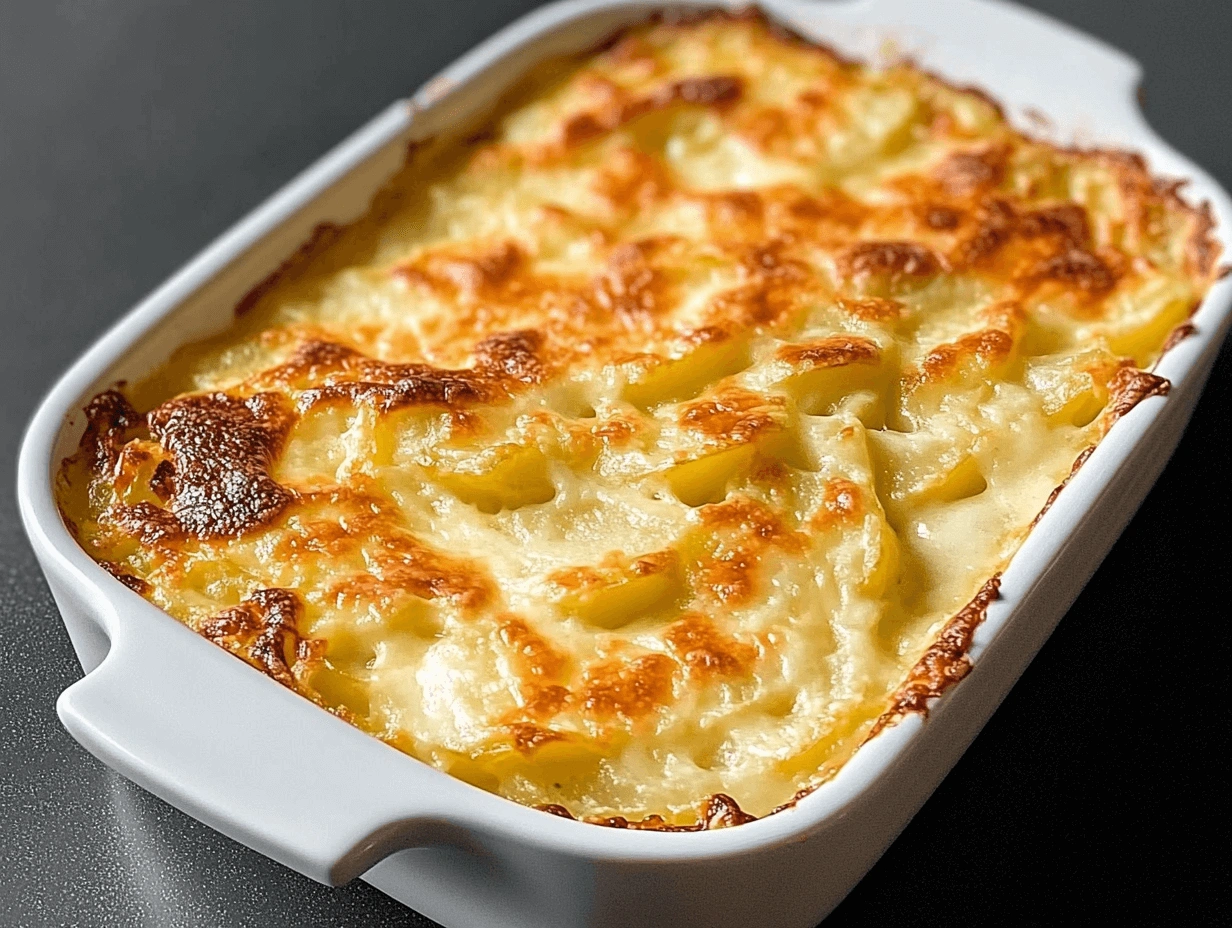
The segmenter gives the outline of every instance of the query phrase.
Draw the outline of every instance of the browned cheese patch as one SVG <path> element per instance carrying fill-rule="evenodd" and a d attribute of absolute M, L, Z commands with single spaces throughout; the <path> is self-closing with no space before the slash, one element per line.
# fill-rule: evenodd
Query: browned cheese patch
<path fill-rule="evenodd" d="M 989 606 L 997 599 L 1000 586 L 1000 575 L 996 574 L 985 583 L 970 603 L 949 620 L 933 642 L 910 671 L 906 680 L 893 696 L 889 708 L 879 717 L 869 734 L 869 739 L 908 713 L 927 713 L 929 701 L 939 697 L 965 677 L 973 667 L 967 655 L 976 630 L 985 619 Z"/>
<path fill-rule="evenodd" d="M 244 398 L 222 393 L 179 397 L 157 407 L 146 417 L 150 433 L 174 459 L 174 473 L 164 471 L 159 483 L 171 489 L 166 510 L 145 501 L 132 506 L 117 506 L 113 515 L 116 523 L 148 544 L 185 536 L 201 539 L 236 537 L 274 520 L 294 498 L 294 493 L 273 480 L 269 474 L 295 418 L 282 394 L 262 393 Z"/>
<path fill-rule="evenodd" d="M 198 630 L 204 637 L 243 659 L 275 680 L 293 689 L 297 688 L 292 668 L 297 659 L 301 641 L 298 626 L 303 604 L 295 592 L 287 589 L 263 589 L 255 591 L 238 605 L 200 623 Z"/>
<path fill-rule="evenodd" d="M 304 345 L 272 375 L 274 380 L 292 384 L 325 380 L 323 385 L 302 390 L 297 401 L 302 412 L 323 404 L 342 402 L 370 405 L 383 413 L 410 406 L 438 406 L 450 408 L 496 402 L 542 380 L 545 373 L 538 351 L 543 339 L 538 332 L 519 331 L 489 336 L 478 343 L 473 350 L 474 363 L 470 368 L 451 370 L 418 363 L 390 363 L 372 359 L 342 345 L 313 341 Z"/>
<path fill-rule="evenodd" d="M 586 668 L 583 674 L 581 700 L 582 708 L 587 715 L 601 722 L 636 722 L 670 701 L 678 666 L 672 658 L 659 653 L 649 653 L 636 657 L 620 656 L 601 661 Z"/>
<path fill-rule="evenodd" d="M 758 656 L 756 647 L 721 632 L 709 618 L 698 613 L 689 613 L 667 629 L 663 637 L 679 661 L 685 666 L 692 677 L 703 679 L 710 677 L 742 677 L 750 672 Z"/>

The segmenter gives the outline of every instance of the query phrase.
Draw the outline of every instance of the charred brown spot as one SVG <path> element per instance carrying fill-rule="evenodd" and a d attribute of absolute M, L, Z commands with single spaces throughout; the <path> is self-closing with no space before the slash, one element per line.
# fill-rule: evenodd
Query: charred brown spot
<path fill-rule="evenodd" d="M 508 726 L 511 739 L 516 750 L 525 754 L 532 754 L 545 744 L 568 740 L 567 736 L 557 731 L 532 723 L 516 723 Z"/>
<path fill-rule="evenodd" d="M 687 104 L 709 106 L 735 102 L 741 96 L 743 87 L 742 80 L 739 76 L 712 76 L 683 79 L 672 84 L 665 90 L 655 96 L 664 101 L 663 105 L 672 102 L 681 102 Z"/>
<path fill-rule="evenodd" d="M 423 281 L 431 285 L 439 285 L 471 300 L 498 295 L 512 284 L 520 282 L 519 273 L 525 262 L 525 254 L 515 242 L 505 241 L 473 254 L 442 254 L 430 255 L 419 263 L 398 268 L 395 273 L 411 281 Z"/>
<path fill-rule="evenodd" d="M 679 824 L 669 823 L 663 816 L 656 814 L 651 814 L 640 820 L 631 820 L 623 816 L 590 816 L 584 819 L 585 823 L 605 827 L 625 830 L 671 832 L 694 832 L 702 830 L 701 824 Z"/>
<path fill-rule="evenodd" d="M 523 704 L 517 714 L 530 719 L 548 719 L 565 710 L 573 701 L 573 694 L 567 687 L 557 684 L 542 684 L 532 679 L 528 684 L 524 681 L 520 688 Z"/>
<path fill-rule="evenodd" d="M 395 505 L 382 495 L 348 485 L 324 490 L 302 491 L 282 526 L 283 534 L 272 554 L 277 560 L 297 564 L 323 558 L 345 558 L 361 556 L 366 568 L 363 572 L 339 577 L 325 589 L 329 597 L 340 604 L 374 607 L 383 614 L 406 603 L 408 597 L 429 601 L 446 600 L 467 609 L 477 609 L 488 602 L 493 592 L 490 575 L 479 563 L 462 556 L 446 554 L 421 541 L 405 527 Z"/>
<path fill-rule="evenodd" d="M 742 94 L 743 86 L 741 77 L 726 75 L 687 78 L 659 87 L 647 95 L 635 98 L 613 99 L 601 108 L 576 114 L 562 123 L 561 142 L 567 147 L 585 143 L 610 132 L 648 113 L 678 105 L 722 107 L 737 101 Z"/>
<path fill-rule="evenodd" d="M 704 828 L 711 829 L 735 826 L 755 821 L 756 817 L 742 810 L 734 798 L 724 793 L 716 793 L 707 800 L 704 806 L 702 819 Z"/>
<path fill-rule="evenodd" d="M 546 374 L 538 353 L 543 343 L 543 335 L 531 329 L 495 334 L 480 341 L 476 346 L 474 353 L 477 368 L 505 376 L 518 383 L 527 385 L 540 382 Z"/>
<path fill-rule="evenodd" d="M 736 826 L 754 821 L 756 817 L 742 810 L 736 800 L 727 794 L 716 793 L 706 799 L 701 805 L 697 822 L 689 824 L 676 824 L 667 822 L 662 816 L 655 814 L 649 815 L 640 820 L 631 820 L 623 816 L 593 816 L 585 819 L 585 823 L 628 830 L 671 832 L 696 832 Z M 559 815 L 563 812 L 565 817 L 574 818 L 568 811 L 559 806 L 537 806 L 540 810 Z"/>
<path fill-rule="evenodd" d="M 149 431 L 175 459 L 174 479 L 166 511 L 147 503 L 117 508 L 117 522 L 149 541 L 181 533 L 201 539 L 237 537 L 272 520 L 294 499 L 294 494 L 268 476 L 295 417 L 281 394 L 265 393 L 243 398 L 217 393 L 176 398 L 154 409 L 148 416 Z"/>
<path fill-rule="evenodd" d="M 173 542 L 182 539 L 184 535 L 183 526 L 175 514 L 165 509 L 146 502 L 141 502 L 131 506 L 113 506 L 104 513 L 120 529 L 134 536 L 144 545 L 153 547 L 169 541 Z"/>
<path fill-rule="evenodd" d="M 562 125 L 562 142 L 568 147 L 579 145 L 604 134 L 620 124 L 617 122 L 604 119 L 595 113 L 584 112 L 570 118 Z"/>
<path fill-rule="evenodd" d="M 162 460 L 156 466 L 150 478 L 150 488 L 161 501 L 166 502 L 175 494 L 175 468 L 171 460 Z"/>
<path fill-rule="evenodd" d="M 907 679 L 894 695 L 889 708 L 878 718 L 868 736 L 872 738 L 886 727 L 911 712 L 927 713 L 929 701 L 940 696 L 969 673 L 972 665 L 967 656 L 976 630 L 985 618 L 989 607 L 999 596 L 1000 574 L 991 577 L 967 605 L 948 621 L 940 633 L 909 673 Z"/>
<path fill-rule="evenodd" d="M 769 240 L 748 245 L 743 243 L 732 250 L 737 257 L 744 284 L 718 294 L 711 302 L 713 314 L 733 325 L 772 325 L 786 318 L 796 305 L 799 297 L 810 292 L 814 273 L 807 264 L 791 256 L 789 246 L 783 240 Z"/>
<path fill-rule="evenodd" d="M 679 420 L 681 426 L 714 438 L 720 438 L 731 444 L 747 443 L 768 432 L 780 428 L 780 413 L 785 407 L 785 401 L 781 397 L 768 396 L 735 388 L 728 388 L 711 397 L 686 404 L 680 411 Z"/>
<path fill-rule="evenodd" d="M 1171 384 L 1167 379 L 1146 371 L 1139 370 L 1131 366 L 1125 366 L 1118 369 L 1108 385 L 1109 395 L 1109 403 L 1105 411 L 1105 428 L 1110 428 L 1112 424 L 1127 414 L 1145 399 L 1154 396 L 1165 396 L 1170 392 Z"/>
<path fill-rule="evenodd" d="M 799 554 L 810 543 L 805 536 L 789 528 L 781 515 L 765 504 L 744 495 L 734 495 L 721 502 L 703 506 L 699 511 L 704 523 L 713 533 L 711 548 L 691 565 L 690 578 L 695 591 L 706 598 L 733 605 L 749 600 L 756 590 L 768 554 L 775 549 Z"/>
<path fill-rule="evenodd" d="M 609 257 L 607 269 L 595 280 L 593 291 L 595 302 L 602 308 L 630 321 L 646 316 L 653 316 L 661 305 L 666 283 L 661 274 L 647 261 L 647 247 L 639 243 L 626 243 L 615 248 Z"/>
<path fill-rule="evenodd" d="M 496 248 L 472 259 L 458 262 L 455 273 L 460 285 L 475 292 L 498 289 L 512 278 L 523 262 L 525 257 L 520 248 L 513 242 L 504 242 Z"/>
<path fill-rule="evenodd" d="M 448 600 L 468 609 L 478 609 L 489 601 L 493 592 L 490 577 L 477 563 L 438 552 L 407 533 L 402 532 L 384 537 L 378 550 L 369 555 L 369 571 L 339 580 L 330 589 L 330 593 L 341 598 L 388 607 L 407 595 L 426 600 Z"/>
<path fill-rule="evenodd" d="M 864 508 L 863 493 L 857 484 L 842 478 L 833 478 L 827 482 L 823 490 L 821 506 L 810 522 L 814 528 L 824 531 L 837 525 L 854 523 L 862 516 Z"/>
<path fill-rule="evenodd" d="M 558 804 L 550 803 L 548 804 L 541 804 L 533 806 L 535 809 L 555 816 L 571 820 L 577 820 L 567 808 Z"/>
<path fill-rule="evenodd" d="M 745 495 L 734 495 L 723 501 L 703 506 L 699 511 L 704 524 L 717 531 L 735 531 L 763 541 L 795 546 L 800 539 L 790 530 L 782 516 L 766 504 Z"/>
<path fill-rule="evenodd" d="M 722 227 L 760 224 L 765 214 L 765 205 L 760 195 L 754 191 L 726 191 L 708 195 L 704 201 L 707 208 L 711 224 Z"/>
<path fill-rule="evenodd" d="M 882 275 L 894 280 L 913 277 L 920 278 L 935 275 L 941 271 L 942 265 L 936 254 L 926 247 L 915 242 L 890 241 L 886 242 L 863 242 L 848 248 L 840 259 L 840 268 L 850 277 L 877 275 Z"/>
<path fill-rule="evenodd" d="M 567 665 L 567 657 L 559 651 L 542 635 L 530 627 L 524 619 L 516 616 L 508 616 L 500 625 L 499 634 L 502 642 L 513 651 L 526 673 L 533 677 L 548 679 L 556 679 Z"/>
<path fill-rule="evenodd" d="M 1063 204 L 1056 206 L 1038 209 L 1022 213 L 1018 223 L 1018 232 L 1027 237 L 1037 237 L 1049 235 L 1058 236 L 1080 247 L 1088 244 L 1091 237 L 1088 213 L 1085 208 L 1077 204 Z"/>
<path fill-rule="evenodd" d="M 473 367 L 453 370 L 415 363 L 400 364 L 376 360 L 342 346 L 327 347 L 329 343 L 309 342 L 277 371 L 276 377 L 291 380 L 304 376 L 303 371 L 335 372 L 327 384 L 305 390 L 299 396 L 298 407 L 305 411 L 319 405 L 340 402 L 371 405 L 383 413 L 412 406 L 435 406 L 452 407 L 497 402 L 510 398 L 523 388 L 538 382 L 545 376 L 545 369 L 539 353 L 544 338 L 539 332 L 518 331 L 488 336 L 475 346 Z"/>
<path fill-rule="evenodd" d="M 957 245 L 950 258 L 959 266 L 975 266 L 987 261 L 999 252 L 1011 239 L 1015 232 L 1017 218 L 1012 207 L 1004 201 L 993 200 L 983 204 L 976 214 L 975 228 Z"/>
<path fill-rule="evenodd" d="M 994 365 L 1007 359 L 1013 352 L 1015 343 L 1012 334 L 1001 329 L 989 328 L 963 336 L 954 342 L 941 345 L 929 351 L 920 363 L 919 370 L 907 374 L 904 378 L 904 390 L 908 392 L 930 383 L 938 383 L 955 375 L 966 361 L 974 360 L 985 365 Z"/>
<path fill-rule="evenodd" d="M 285 589 L 264 589 L 255 591 L 238 605 L 202 622 L 198 629 L 203 636 L 240 657 L 282 684 L 295 690 L 296 682 L 292 672 L 300 640 L 298 624 L 302 611 L 301 601 L 295 592 Z"/>
<path fill-rule="evenodd" d="M 924 223 L 928 228 L 939 231 L 950 231 L 958 227 L 963 217 L 962 212 L 950 207 L 935 205 L 927 205 L 921 209 L 921 217 Z"/>
<path fill-rule="evenodd" d="M 605 156 L 604 163 L 597 170 L 590 186 L 606 203 L 610 209 L 617 213 L 626 213 L 654 203 L 673 189 L 674 185 L 670 176 L 662 162 L 657 157 L 627 146 L 621 146 Z"/>
<path fill-rule="evenodd" d="M 1105 260 L 1093 253 L 1078 247 L 1070 247 L 1060 253 L 1047 258 L 1037 264 L 1030 273 L 1029 277 L 1043 281 L 1054 281 L 1076 288 L 1089 296 L 1101 296 L 1113 289 L 1117 282 L 1117 275 Z"/>
<path fill-rule="evenodd" d="M 110 472 L 114 467 L 125 444 L 138 434 L 145 426 L 145 419 L 118 390 L 107 390 L 93 398 L 84 410 L 87 420 L 85 430 L 79 444 L 79 455 L 84 456 L 84 462 L 95 473 L 101 475 Z"/>
<path fill-rule="evenodd" d="M 1194 227 L 1187 244 L 1187 263 L 1192 271 L 1203 277 L 1209 278 L 1217 274 L 1216 264 L 1223 250 L 1222 246 L 1213 234 L 1216 224 L 1212 208 L 1209 202 L 1204 202 L 1194 212 Z"/>

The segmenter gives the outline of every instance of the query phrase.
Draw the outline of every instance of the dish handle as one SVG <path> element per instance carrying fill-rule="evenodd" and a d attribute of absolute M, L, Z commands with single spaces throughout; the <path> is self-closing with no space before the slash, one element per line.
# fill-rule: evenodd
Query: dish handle
<path fill-rule="evenodd" d="M 342 886 L 390 854 L 403 848 L 456 843 L 460 834 L 441 811 L 457 788 L 471 789 L 345 723 L 233 657 L 143 601 L 133 603 L 132 615 L 117 617 L 110 650 L 99 666 L 62 693 L 56 707 L 64 727 L 91 753 L 135 783 L 228 836 L 322 883 Z"/>

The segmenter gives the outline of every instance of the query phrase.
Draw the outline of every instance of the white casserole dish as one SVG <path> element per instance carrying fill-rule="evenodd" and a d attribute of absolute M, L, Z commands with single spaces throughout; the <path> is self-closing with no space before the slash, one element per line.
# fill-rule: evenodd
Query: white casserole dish
<path fill-rule="evenodd" d="M 57 383 L 34 417 L 21 450 L 18 481 L 22 518 L 87 676 L 62 693 L 57 709 L 67 730 L 102 761 L 195 818 L 317 880 L 338 885 L 358 875 L 445 926 L 812 926 L 831 910 L 876 860 L 961 754 L 1089 578 L 1163 467 L 1187 422 L 1229 323 L 1232 280 L 1219 281 L 1193 319 L 1198 331 L 1167 353 L 1156 370 L 1174 384 L 1170 395 L 1146 400 L 1119 421 L 1014 557 L 971 652 L 976 669 L 923 719 L 912 715 L 866 744 L 833 780 L 785 812 L 733 829 L 684 834 L 626 831 L 581 824 L 525 808 L 440 773 L 342 722 L 209 643 L 114 580 L 76 545 L 59 516 L 53 494 L 53 474 L 81 437 L 83 404 L 102 388 L 144 375 L 180 345 L 226 327 L 238 299 L 296 249 L 318 222 L 353 220 L 402 161 L 407 141 L 460 130 L 480 116 L 524 69 L 539 58 L 580 50 L 652 10 L 700 4 L 616 0 L 565 0 L 523 18 L 460 60 L 410 99 L 394 104 L 224 235 L 117 324 Z M 1189 197 L 1211 201 L 1225 253 L 1232 253 L 1232 203 L 1213 180 L 1154 136 L 1133 101 L 1140 69 L 1117 51 L 1035 14 L 991 0 L 764 1 L 766 12 L 790 27 L 853 54 L 877 56 L 889 42 L 947 78 L 987 88 L 1021 126 L 1032 109 L 1050 116 L 1057 139 L 1140 150 L 1156 173 L 1190 178 Z"/>

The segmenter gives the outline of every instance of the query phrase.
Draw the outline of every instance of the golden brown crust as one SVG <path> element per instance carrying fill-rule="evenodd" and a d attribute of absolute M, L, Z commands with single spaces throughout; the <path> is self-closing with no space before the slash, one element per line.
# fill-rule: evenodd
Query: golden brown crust
<path fill-rule="evenodd" d="M 1109 404 L 1105 412 L 1105 429 L 1110 428 L 1113 423 L 1127 414 L 1142 401 L 1153 396 L 1166 396 L 1171 388 L 1171 384 L 1167 379 L 1147 371 L 1139 370 L 1131 366 L 1119 367 L 1108 386 L 1109 394 Z"/>
<path fill-rule="evenodd" d="M 740 77 L 727 75 L 688 78 L 670 83 L 647 95 L 630 99 L 619 93 L 618 88 L 608 85 L 612 96 L 602 109 L 583 112 L 571 117 L 562 125 L 561 142 L 565 147 L 577 146 L 607 134 L 641 116 L 676 104 L 700 106 L 724 106 L 739 100 L 743 87 Z"/>
<path fill-rule="evenodd" d="M 810 526 L 818 531 L 830 531 L 837 525 L 855 523 L 863 516 L 865 505 L 861 488 L 852 481 L 841 478 L 828 480 L 822 494 L 822 505 L 810 521 Z"/>
<path fill-rule="evenodd" d="M 165 510 L 146 502 L 115 507 L 115 522 L 150 545 L 169 537 L 188 536 L 203 539 L 239 536 L 274 519 L 294 498 L 294 494 L 268 475 L 295 418 L 282 394 L 263 393 L 245 398 L 217 393 L 176 398 L 156 407 L 147 417 L 150 433 L 174 458 L 174 479 L 166 482 L 173 488 Z"/>
<path fill-rule="evenodd" d="M 1070 472 L 1062 482 L 1055 488 L 1051 492 L 1040 511 L 1034 518 L 1031 524 L 1032 529 L 1051 508 L 1065 488 L 1089 458 L 1095 449 L 1091 446 L 1087 448 L 1075 459 Z"/>
<path fill-rule="evenodd" d="M 425 364 L 394 364 L 373 359 L 339 344 L 312 340 L 300 346 L 288 361 L 262 378 L 263 383 L 291 384 L 327 380 L 324 385 L 302 390 L 297 405 L 302 412 L 324 404 L 343 402 L 370 405 L 384 413 L 411 406 L 439 406 L 453 409 L 501 400 L 544 378 L 544 366 L 538 353 L 543 337 L 537 332 L 517 331 L 492 335 L 480 341 L 473 349 L 473 366 L 452 371 Z"/>
<path fill-rule="evenodd" d="M 264 589 L 255 591 L 238 605 L 202 622 L 198 629 L 203 636 L 239 657 L 277 681 L 293 689 L 297 688 L 291 667 L 295 663 L 300 643 L 298 624 L 303 605 L 296 593 L 286 589 Z"/>
<path fill-rule="evenodd" d="M 87 412 L 86 436 L 59 481 L 71 530 L 114 575 L 243 658 L 342 717 L 442 769 L 553 813 L 615 827 L 683 832 L 739 824 L 759 813 L 789 807 L 834 772 L 868 733 L 926 705 L 968 672 L 970 639 L 996 589 L 996 577 L 929 642 L 938 609 L 951 613 L 1003 559 L 1074 455 L 1167 381 L 1140 370 L 1189 331 L 1180 321 L 1219 272 L 1210 209 L 1191 207 L 1132 154 L 1056 148 L 1013 131 L 990 100 L 902 65 L 874 74 L 751 15 L 716 12 L 624 30 L 583 61 L 547 70 L 494 125 L 460 145 L 420 144 L 368 216 L 349 228 L 326 227 L 240 302 L 236 341 L 173 361 L 164 385 L 133 390 L 149 421 L 118 392 L 101 395 Z M 925 655 L 902 679 L 868 663 L 872 654 Z M 836 695 L 828 674 L 867 681 L 863 697 Z M 928 611 L 899 592 L 928 576 Z M 1031 473 L 1006 466 L 1006 454 L 1031 457 Z M 767 747 L 756 758 L 731 747 L 753 739 Z M 966 574 L 949 563 L 970 542 Z M 835 706 L 829 722 L 808 715 L 818 705 Z"/>
<path fill-rule="evenodd" d="M 943 266 L 937 255 L 925 246 L 914 242 L 894 241 L 864 242 L 849 247 L 840 259 L 840 266 L 846 275 L 854 278 L 881 275 L 893 283 L 905 278 L 919 278 L 932 276 L 940 272 Z"/>
<path fill-rule="evenodd" d="M 987 581 L 969 604 L 948 621 L 936 638 L 910 672 L 907 679 L 894 695 L 888 709 L 876 720 L 867 738 L 872 738 L 889 725 L 899 720 L 908 713 L 926 713 L 930 701 L 941 696 L 970 672 L 972 665 L 967 655 L 977 628 L 985 619 L 989 606 L 996 600 L 1000 586 L 1000 575 L 996 574 Z"/>
<path fill-rule="evenodd" d="M 699 613 L 689 613 L 668 628 L 663 636 L 677 658 L 694 678 L 719 677 L 739 677 L 750 673 L 757 658 L 757 648 L 720 632 L 711 620 Z"/>
<path fill-rule="evenodd" d="M 676 662 L 664 654 L 650 653 L 631 659 L 620 657 L 607 660 L 588 667 L 584 673 L 581 700 L 584 711 L 595 719 L 608 722 L 615 720 L 633 722 L 647 715 L 669 700 L 677 670 Z"/>
<path fill-rule="evenodd" d="M 78 456 L 94 473 L 102 475 L 109 472 L 114 467 L 125 444 L 145 426 L 145 419 L 117 389 L 104 391 L 93 398 L 85 408 L 86 427 L 79 444 Z"/>
<path fill-rule="evenodd" d="M 877 344 L 869 339 L 857 336 L 829 336 L 818 340 L 782 346 L 776 353 L 777 357 L 793 366 L 806 369 L 839 367 L 849 364 L 877 364 L 882 356 Z M 863 310 L 874 315 L 881 311 L 877 306 Z M 859 301 L 866 304 L 872 301 Z"/>
<path fill-rule="evenodd" d="M 722 502 L 703 506 L 700 511 L 703 522 L 714 532 L 712 547 L 690 565 L 691 583 L 698 596 L 731 607 L 750 600 L 759 588 L 767 555 L 775 550 L 799 553 L 809 546 L 809 537 L 787 526 L 783 516 L 763 503 L 744 495 L 732 495 Z"/>
<path fill-rule="evenodd" d="M 1009 152 L 1007 146 L 996 146 L 976 151 L 952 153 L 934 170 L 933 175 L 945 193 L 956 198 L 968 197 L 994 188 L 999 185 L 1004 175 Z"/>
<path fill-rule="evenodd" d="M 785 405 L 783 399 L 736 388 L 727 388 L 706 398 L 683 405 L 679 415 L 679 422 L 682 427 L 727 444 L 741 444 L 753 441 L 763 434 L 781 427 L 781 412 Z"/>

